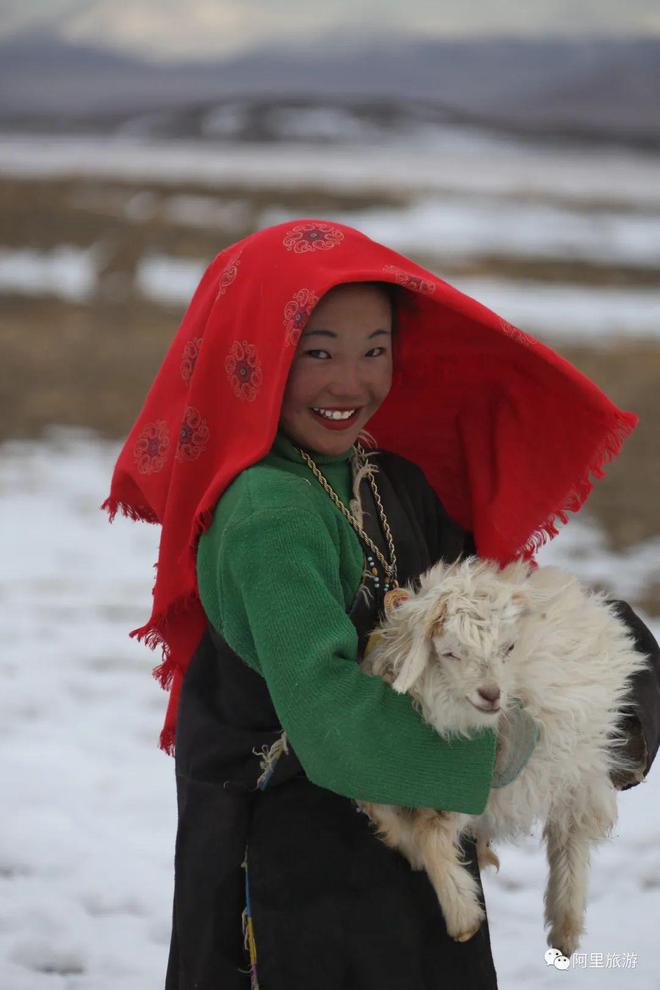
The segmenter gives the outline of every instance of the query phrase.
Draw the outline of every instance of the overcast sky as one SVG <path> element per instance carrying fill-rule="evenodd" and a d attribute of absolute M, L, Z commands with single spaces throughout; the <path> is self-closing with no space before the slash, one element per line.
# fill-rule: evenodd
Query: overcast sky
<path fill-rule="evenodd" d="M 156 58 L 181 58 L 193 56 L 226 55 L 266 44 L 289 45 L 331 34 L 347 34 L 363 42 L 377 31 L 397 38 L 403 30 L 426 37 L 452 37 L 499 34 L 533 36 L 552 34 L 573 37 L 589 35 L 660 35 L 660 0 L 462 0 L 262 0 L 131 0 L 130 5 L 111 0 L 0 0 L 0 34 L 5 38 L 27 29 L 42 29 L 70 41 L 104 44 Z"/>

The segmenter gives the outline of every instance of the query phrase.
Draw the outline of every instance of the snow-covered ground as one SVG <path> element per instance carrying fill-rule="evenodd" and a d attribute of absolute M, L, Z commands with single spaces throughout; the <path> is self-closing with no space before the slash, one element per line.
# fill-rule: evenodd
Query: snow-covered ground
<path fill-rule="evenodd" d="M 436 143 L 433 147 L 401 144 L 364 146 L 312 144 L 239 144 L 176 140 L 146 140 L 121 137 L 39 136 L 3 132 L 0 136 L 0 174 L 28 177 L 90 176 L 156 183 L 198 183 L 202 185 L 272 189 L 347 189 L 354 192 L 447 192 L 520 197 L 529 196 L 579 202 L 585 200 L 652 208 L 660 206 L 660 172 L 657 153 L 610 147 L 594 147 L 487 139 L 479 135 L 463 142 Z"/>
<path fill-rule="evenodd" d="M 106 495 L 117 446 L 87 432 L 53 429 L 45 441 L 4 443 L 0 448 L 1 630 L 0 758 L 4 807 L 0 829 L 0 987 L 7 990 L 156 990 L 163 985 L 169 939 L 176 819 L 173 762 L 156 748 L 166 697 L 149 673 L 157 657 L 126 635 L 147 618 L 159 529 L 118 517 L 112 527 L 98 507 Z M 655 920 L 660 914 L 660 772 L 654 770 L 646 783 L 621 795 L 617 835 L 594 856 L 584 954 L 562 975 L 546 964 L 542 912 L 545 860 L 539 837 L 500 850 L 500 875 L 483 874 L 500 987 L 610 987 L 617 990 L 656 990 L 660 960 Z M 606 553 L 598 529 L 577 517 L 539 559 L 567 565 L 587 579 L 608 583 L 618 594 L 632 596 L 660 572 L 658 543 L 633 549 L 623 560 Z"/>
<path fill-rule="evenodd" d="M 90 299 L 95 292 L 97 280 L 98 252 L 95 248 L 80 248 L 68 245 L 61 245 L 49 251 L 38 251 L 30 248 L 14 249 L 0 249 L 0 294 L 13 293 L 24 296 L 45 296 L 80 302 Z"/>
<path fill-rule="evenodd" d="M 0 986 L 9 990 L 64 988 L 147 990 L 160 986 L 168 940 L 175 805 L 172 762 L 154 747 L 163 713 L 164 696 L 149 674 L 155 656 L 125 635 L 149 610 L 151 564 L 156 560 L 157 528 L 120 524 L 111 528 L 98 510 L 114 451 L 106 444 L 69 434 L 46 444 L 7 444 L 1 449 L 0 498 L 3 556 L 2 579 L 2 731 L 0 742 L 5 801 L 0 832 Z"/>

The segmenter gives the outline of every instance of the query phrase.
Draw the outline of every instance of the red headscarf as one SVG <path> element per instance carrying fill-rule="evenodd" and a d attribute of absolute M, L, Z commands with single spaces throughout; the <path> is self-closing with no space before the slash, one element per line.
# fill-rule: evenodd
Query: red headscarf
<path fill-rule="evenodd" d="M 160 746 L 172 753 L 179 689 L 186 668 L 207 624 L 198 595 L 195 559 L 198 536 L 210 525 L 216 501 L 239 472 L 266 456 L 275 438 L 287 376 L 301 330 L 320 297 L 339 282 L 386 281 L 414 292 L 416 305 L 400 308 L 394 354 L 394 381 L 389 395 L 367 426 L 380 447 L 403 455 L 421 466 L 451 516 L 474 534 L 479 554 L 504 563 L 522 554 L 528 556 L 557 530 L 553 521 L 579 509 L 591 490 L 590 474 L 597 477 L 638 421 L 635 415 L 620 411 L 590 380 L 552 351 L 422 267 L 348 226 L 314 220 L 295 220 L 256 232 L 221 252 L 207 268 L 118 459 L 106 508 L 112 519 L 117 512 L 162 525 L 152 616 L 146 625 L 130 634 L 163 649 L 163 662 L 153 671 L 171 694 Z"/>

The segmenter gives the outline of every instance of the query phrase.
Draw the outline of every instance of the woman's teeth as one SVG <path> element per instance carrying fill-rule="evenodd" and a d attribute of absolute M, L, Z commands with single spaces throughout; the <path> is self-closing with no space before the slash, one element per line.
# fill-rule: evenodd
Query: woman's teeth
<path fill-rule="evenodd" d="M 313 411 L 322 416 L 329 419 L 340 420 L 344 420 L 352 417 L 357 410 L 333 411 L 313 407 Z"/>

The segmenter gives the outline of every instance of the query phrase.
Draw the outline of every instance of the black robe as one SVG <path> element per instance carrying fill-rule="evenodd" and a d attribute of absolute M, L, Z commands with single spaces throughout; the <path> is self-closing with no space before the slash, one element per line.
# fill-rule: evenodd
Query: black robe
<path fill-rule="evenodd" d="M 412 870 L 406 859 L 375 837 L 370 822 L 352 800 L 310 783 L 291 748 L 279 760 L 265 790 L 256 786 L 262 770 L 259 753 L 276 741 L 282 732 L 264 680 L 241 660 L 216 630 L 209 626 L 185 674 L 178 714 L 175 762 L 179 820 L 176 844 L 173 928 L 165 990 L 249 990 L 251 977 L 241 924 L 248 879 L 257 955 L 260 990 L 492 990 L 497 986 L 487 920 L 471 940 L 459 944 L 448 937 L 438 900 L 425 872 Z M 471 537 L 449 518 L 419 469 L 396 454 L 380 453 L 377 482 L 396 545 L 399 583 L 413 580 L 439 559 L 450 561 L 475 551 Z M 624 617 L 635 629 L 642 650 L 655 651 L 654 664 L 638 678 L 635 687 L 650 767 L 660 740 L 660 659 L 654 638 L 624 602 Z M 360 660 L 370 631 L 380 619 L 383 598 L 358 595 L 350 613 L 358 634 Z M 367 533 L 386 554 L 386 545 L 368 484 L 363 482 L 361 489 Z M 463 844 L 469 867 L 481 887 L 474 842 L 466 839 Z M 248 873 L 243 867 L 247 848 Z"/>

